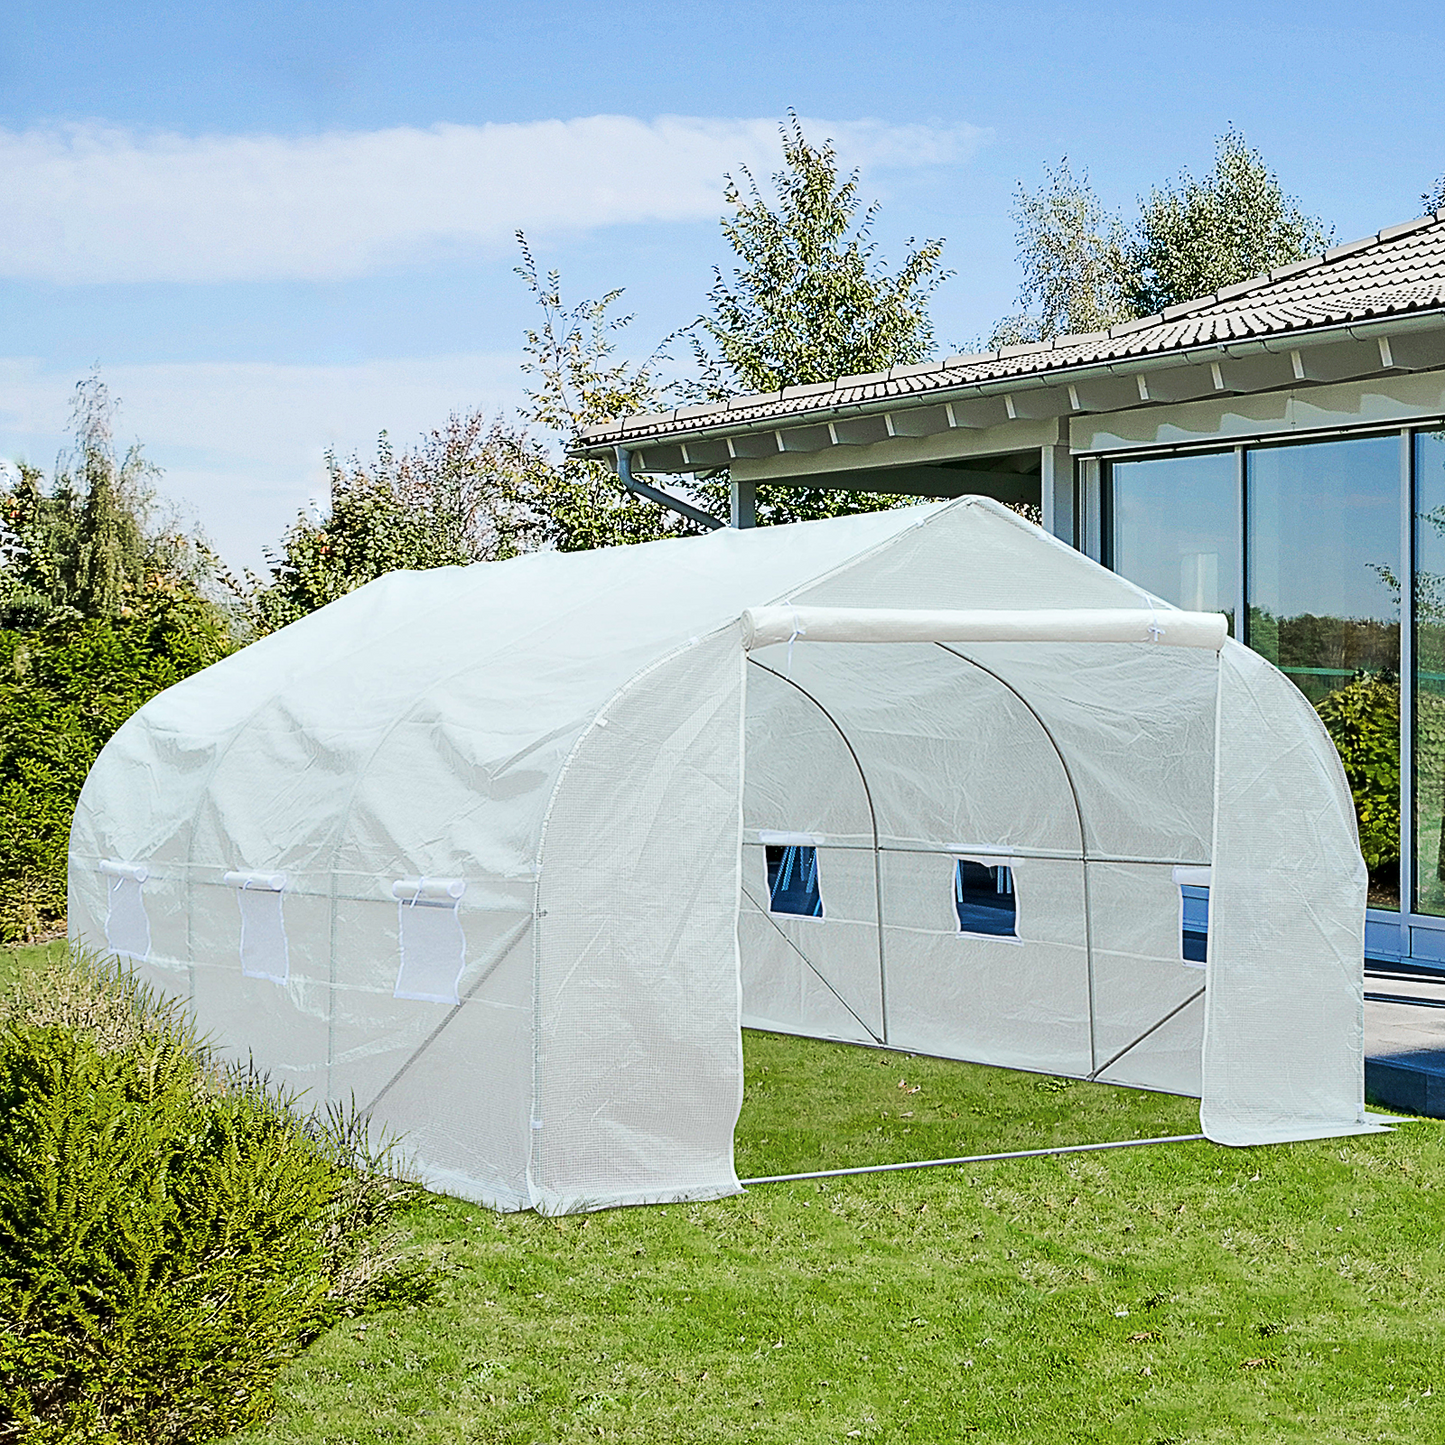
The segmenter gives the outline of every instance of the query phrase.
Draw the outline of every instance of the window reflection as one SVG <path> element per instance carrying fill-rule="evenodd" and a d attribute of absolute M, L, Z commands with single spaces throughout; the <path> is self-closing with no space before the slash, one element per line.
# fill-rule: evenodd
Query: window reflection
<path fill-rule="evenodd" d="M 1400 442 L 1395 435 L 1255 449 L 1247 454 L 1248 644 L 1282 669 L 1316 706 L 1339 751 L 1355 797 L 1362 849 L 1371 876 L 1370 903 L 1378 908 L 1399 906 L 1399 760 Z"/>
<path fill-rule="evenodd" d="M 1415 695 L 1413 724 L 1415 775 L 1415 906 L 1418 912 L 1445 917 L 1445 431 L 1418 432 L 1415 438 L 1415 553 Z"/>
<path fill-rule="evenodd" d="M 1166 602 L 1191 610 L 1226 613 L 1232 635 L 1238 584 L 1239 519 L 1236 462 L 1232 451 L 1117 463 L 1111 467 L 1115 569 Z"/>

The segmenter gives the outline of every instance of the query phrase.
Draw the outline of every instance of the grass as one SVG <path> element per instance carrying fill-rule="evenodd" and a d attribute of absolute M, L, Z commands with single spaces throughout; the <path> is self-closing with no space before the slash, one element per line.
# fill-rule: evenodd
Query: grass
<path fill-rule="evenodd" d="M 66 955 L 67 945 L 63 937 L 42 944 L 11 946 L 0 946 L 0 992 L 6 991 L 25 972 L 58 962 Z"/>
<path fill-rule="evenodd" d="M 756 1188 L 715 1204 L 625 1210 L 556 1220 L 505 1215 L 433 1195 L 408 1218 L 413 1240 L 447 1270 L 437 1302 L 337 1327 L 288 1370 L 273 1420 L 239 1438 L 246 1445 L 316 1442 L 753 1442 L 1180 1442 L 1431 1441 L 1445 1439 L 1445 1266 L 1442 1250 L 1445 1134 L 1423 1121 L 1384 1136 L 1238 1151 L 1191 1144 Z M 748 1089 L 737 1141 L 740 1174 L 1197 1131 L 1193 1101 L 761 1034 L 746 1035 Z"/>

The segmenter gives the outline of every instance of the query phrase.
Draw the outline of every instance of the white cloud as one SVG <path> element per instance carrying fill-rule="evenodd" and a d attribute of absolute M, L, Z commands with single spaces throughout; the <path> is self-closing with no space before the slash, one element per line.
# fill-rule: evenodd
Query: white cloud
<path fill-rule="evenodd" d="M 260 567 L 263 547 L 276 541 L 302 508 L 326 495 L 325 449 L 370 455 L 381 426 L 398 446 L 410 445 L 425 431 L 442 423 L 450 411 L 482 406 L 493 416 L 522 401 L 519 354 L 465 354 L 336 365 L 233 363 L 122 365 L 106 368 L 104 380 L 121 403 L 116 436 L 121 447 L 137 437 L 164 471 L 161 491 L 199 522 L 233 567 Z M 0 458 L 20 458 L 48 469 L 63 439 L 75 374 L 33 360 L 0 358 Z"/>
<path fill-rule="evenodd" d="M 0 230 L 0 277 L 65 282 L 338 280 L 460 249 L 496 245 L 518 227 L 545 232 L 630 223 L 706 219 L 718 214 L 722 173 L 746 165 L 761 175 L 776 167 L 779 142 L 775 120 L 599 116 L 515 124 L 441 125 L 301 137 L 143 133 L 98 125 L 0 132 L 5 221 Z M 871 169 L 938 165 L 965 161 L 989 135 L 979 128 L 806 121 L 810 137 L 834 136 L 843 164 Z"/>

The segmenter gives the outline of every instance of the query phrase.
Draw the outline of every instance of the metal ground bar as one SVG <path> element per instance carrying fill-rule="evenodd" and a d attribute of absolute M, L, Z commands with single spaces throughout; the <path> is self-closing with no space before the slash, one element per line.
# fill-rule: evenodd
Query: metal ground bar
<path fill-rule="evenodd" d="M 868 1166 L 751 1178 L 738 1181 L 742 1186 L 823 1179 L 877 1173 L 991 1162 L 1136 1147 L 1147 1145 L 1206 1141 L 1205 1134 L 1184 1135 L 1077 1145 L 1002 1153 Z"/>

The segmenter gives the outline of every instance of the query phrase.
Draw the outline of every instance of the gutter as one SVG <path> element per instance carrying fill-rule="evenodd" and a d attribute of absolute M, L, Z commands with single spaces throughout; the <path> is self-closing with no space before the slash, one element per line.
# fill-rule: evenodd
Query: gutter
<path fill-rule="evenodd" d="M 627 490 L 674 511 L 709 530 L 723 529 L 726 525 L 721 519 L 671 494 L 634 478 L 631 467 L 631 453 L 629 449 L 619 445 L 614 448 L 617 477 Z"/>
<path fill-rule="evenodd" d="M 566 453 L 572 457 L 597 459 L 614 451 L 633 450 L 777 430 L 944 403 L 950 400 L 1050 389 L 1085 380 L 1129 376 L 1215 361 L 1300 350 L 1302 340 L 1309 346 L 1349 340 L 1371 341 L 1381 336 L 1436 329 L 1445 321 L 1445 306 L 1427 312 L 1338 324 L 1318 331 L 1281 333 L 1262 338 L 1209 344 L 1188 349 L 1057 368 L 1046 373 L 1026 373 L 1017 377 L 1000 377 L 826 407 L 732 424 L 704 425 L 694 429 L 651 434 L 642 429 L 623 443 L 612 441 L 591 443 Z"/>

